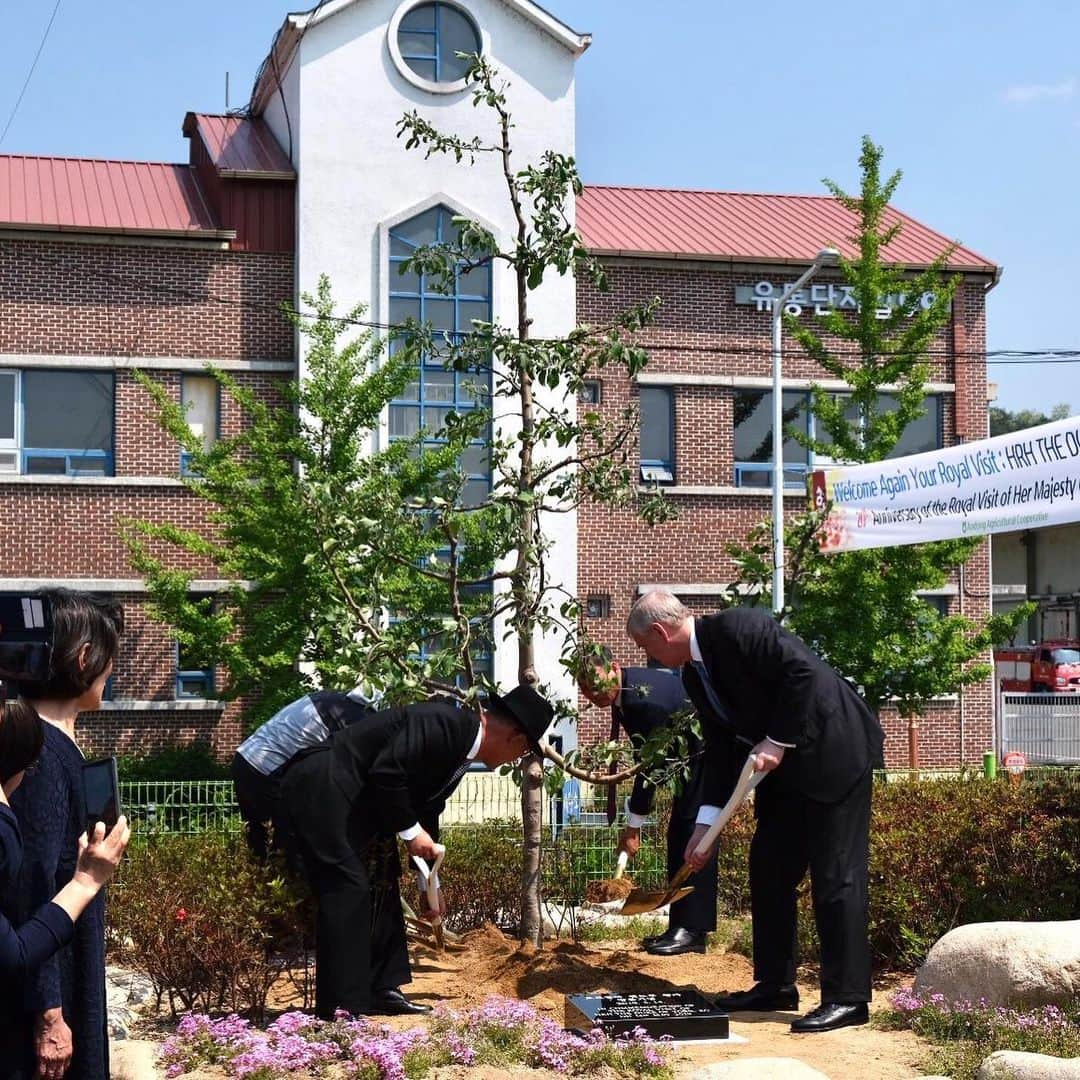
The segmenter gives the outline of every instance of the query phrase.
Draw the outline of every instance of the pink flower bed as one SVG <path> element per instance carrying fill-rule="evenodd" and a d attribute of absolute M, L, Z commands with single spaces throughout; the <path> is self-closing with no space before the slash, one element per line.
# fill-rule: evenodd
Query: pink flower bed
<path fill-rule="evenodd" d="M 236 1015 L 215 1020 L 201 1013 L 185 1016 L 159 1053 L 169 1077 L 179 1077 L 196 1068 L 218 1065 L 226 1076 L 246 1080 L 279 1080 L 298 1075 L 320 1076 L 333 1063 L 342 1064 L 356 1080 L 420 1080 L 436 1067 L 447 1065 L 485 1065 L 545 1068 L 564 1074 L 584 1074 L 605 1067 L 627 1076 L 644 1076 L 662 1080 L 670 1077 L 669 1048 L 638 1031 L 613 1040 L 597 1029 L 583 1034 L 567 1031 L 522 1001 L 492 996 L 480 1007 L 462 1012 L 439 1008 L 428 1025 L 399 1032 L 343 1013 L 330 1023 L 299 1012 L 285 1013 L 262 1031 Z"/>

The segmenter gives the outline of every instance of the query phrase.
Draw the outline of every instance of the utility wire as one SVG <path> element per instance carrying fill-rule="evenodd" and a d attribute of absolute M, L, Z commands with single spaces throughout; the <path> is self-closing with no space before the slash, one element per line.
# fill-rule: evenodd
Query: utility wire
<path fill-rule="evenodd" d="M 15 118 L 35 70 L 52 27 L 62 0 L 57 0 L 54 8 L 17 99 L 10 115 L 0 136 L 0 144 L 1 146 Z"/>

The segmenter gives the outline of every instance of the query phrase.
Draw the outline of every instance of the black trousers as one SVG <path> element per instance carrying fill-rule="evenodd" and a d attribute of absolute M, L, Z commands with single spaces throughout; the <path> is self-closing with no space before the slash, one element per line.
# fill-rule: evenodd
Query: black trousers
<path fill-rule="evenodd" d="M 260 858 L 266 858 L 269 852 L 269 833 L 267 825 L 273 818 L 280 787 L 280 770 L 268 775 L 259 772 L 240 754 L 236 752 L 231 764 L 231 771 L 237 803 L 241 818 L 245 824 L 248 841 L 253 853 Z"/>
<path fill-rule="evenodd" d="M 350 802 L 331 779 L 329 749 L 321 748 L 291 762 L 283 774 L 275 826 L 282 832 L 284 841 L 299 857 L 317 903 L 316 954 L 316 1014 L 330 1020 L 338 1008 L 358 1016 L 370 1011 L 373 994 L 411 982 L 405 927 L 398 885 L 400 870 L 395 837 L 373 837 L 365 810 Z"/>
<path fill-rule="evenodd" d="M 757 981 L 784 984 L 794 983 L 797 960 L 796 890 L 809 868 L 815 920 L 821 945 L 821 992 L 823 1003 L 867 1003 L 871 997 L 871 970 L 868 940 L 868 858 L 872 773 L 869 769 L 846 796 L 836 804 L 821 804 L 794 791 L 780 788 L 769 791 L 770 779 L 765 779 L 755 797 L 757 824 L 750 851 L 750 878 L 753 927 L 754 976 Z"/>
<path fill-rule="evenodd" d="M 693 886 L 693 893 L 669 907 L 669 929 L 681 928 L 686 930 L 710 932 L 716 929 L 717 913 L 717 897 L 718 855 L 714 854 L 707 864 L 687 880 L 687 884 Z M 667 834 L 667 865 L 669 882 L 685 861 L 685 850 L 696 825 L 696 815 L 701 803 L 703 759 L 698 755 L 684 789 L 674 798 Z"/>

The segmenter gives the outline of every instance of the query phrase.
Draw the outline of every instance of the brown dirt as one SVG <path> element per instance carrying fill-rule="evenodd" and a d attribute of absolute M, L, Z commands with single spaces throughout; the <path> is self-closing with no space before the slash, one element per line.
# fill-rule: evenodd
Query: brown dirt
<path fill-rule="evenodd" d="M 630 942 L 610 947 L 569 942 L 547 943 L 540 949 L 511 940 L 491 925 L 464 935 L 459 949 L 442 956 L 426 948 L 419 950 L 412 989 L 430 1002 L 442 999 L 467 1003 L 498 994 L 529 1001 L 542 1010 L 562 1013 L 566 994 L 597 991 L 618 992 L 660 992 L 700 983 L 703 987 L 742 986 L 748 967 L 745 957 L 722 953 L 664 958 L 650 957 Z"/>
<path fill-rule="evenodd" d="M 665 958 L 646 955 L 636 941 L 589 944 L 549 941 L 541 949 L 519 944 L 491 925 L 463 936 L 461 945 L 441 953 L 421 944 L 412 950 L 413 983 L 405 988 L 410 997 L 429 1004 L 441 1002 L 465 1008 L 495 994 L 525 999 L 554 1020 L 564 1022 L 566 995 L 577 992 L 661 992 L 690 986 L 710 995 L 723 991 L 748 988 L 753 983 L 751 963 L 741 955 L 716 951 Z M 794 1057 L 819 1070 L 832 1080 L 900 1080 L 921 1075 L 917 1064 L 926 1056 L 926 1045 L 910 1032 L 877 1031 L 869 1027 L 843 1029 L 819 1035 L 793 1036 L 788 1028 L 795 1013 L 741 1013 L 732 1018 L 731 1031 L 749 1040 L 745 1044 L 687 1044 L 677 1049 L 676 1075 L 683 1080 L 705 1065 L 723 1060 L 768 1057 Z M 510 1080 L 501 1070 L 446 1070 L 435 1080 Z M 800 982 L 803 1012 L 817 1005 L 819 1000 L 816 985 Z M 556 1080 L 558 1074 L 521 1069 L 513 1073 L 534 1080 Z M 385 1018 L 384 1023 L 396 1029 L 416 1026 L 413 1018 Z M 134 1043 L 119 1043 L 120 1061 L 138 1048 Z M 872 1009 L 886 1004 L 888 992 L 880 989 Z M 139 1071 L 126 1073 L 134 1078 L 162 1074 Z M 281 992 L 275 1004 L 284 1006 L 289 995 Z"/>
<path fill-rule="evenodd" d="M 512 940 L 491 925 L 463 936 L 461 949 L 440 954 L 421 946 L 414 954 L 413 982 L 407 989 L 409 996 L 432 1005 L 440 1001 L 465 1007 L 495 993 L 529 1001 L 542 1012 L 563 1021 L 566 995 L 578 992 L 661 992 L 690 986 L 710 995 L 723 991 L 749 988 L 753 982 L 751 961 L 741 955 L 714 951 L 665 958 L 646 955 L 636 941 L 587 944 L 548 941 L 541 950 Z M 877 1031 L 869 1027 L 850 1028 L 813 1036 L 793 1036 L 788 1028 L 796 1013 L 746 1013 L 733 1016 L 731 1030 L 749 1041 L 743 1044 L 710 1044 L 680 1046 L 676 1074 L 684 1078 L 708 1063 L 738 1058 L 789 1057 L 800 1059 L 834 1080 L 899 1080 L 920 1075 L 918 1064 L 925 1055 L 926 1045 L 910 1032 Z M 803 1012 L 819 1004 L 818 989 L 813 983 L 800 984 Z M 887 1004 L 888 990 L 880 990 L 872 1009 Z"/>
<path fill-rule="evenodd" d="M 591 903 L 606 903 L 626 899 L 634 887 L 631 879 L 624 877 L 616 879 L 608 879 L 589 882 L 586 887 L 586 900 Z"/>

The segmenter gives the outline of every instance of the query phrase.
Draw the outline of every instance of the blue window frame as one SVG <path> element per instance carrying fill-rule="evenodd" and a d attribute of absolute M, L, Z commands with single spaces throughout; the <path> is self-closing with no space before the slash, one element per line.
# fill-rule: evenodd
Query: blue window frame
<path fill-rule="evenodd" d="M 736 486 L 770 488 L 773 481 L 772 438 L 772 391 L 751 389 L 735 391 L 734 400 L 734 477 Z M 785 433 L 783 448 L 784 487 L 805 490 L 806 474 L 829 459 L 816 457 L 789 434 L 794 429 L 811 438 L 828 441 L 827 434 L 817 431 L 807 391 L 783 391 L 782 405 Z M 925 415 L 908 425 L 889 457 L 894 458 L 941 448 L 944 442 L 942 397 L 930 394 L 925 400 Z M 883 412 L 893 411 L 898 405 L 891 395 L 883 394 L 878 398 Z"/>
<path fill-rule="evenodd" d="M 640 426 L 640 473 L 642 481 L 666 484 L 674 483 L 675 476 L 675 425 L 674 394 L 669 387 L 642 387 L 639 392 Z"/>
<path fill-rule="evenodd" d="M 458 267 L 451 292 L 439 292 L 428 276 L 401 270 L 418 246 L 456 242 L 456 231 L 449 208 L 438 206 L 390 230 L 390 323 L 399 326 L 409 319 L 431 324 L 437 341 L 440 336 L 453 343 L 472 330 L 472 321 L 491 321 L 491 265 Z M 491 371 L 448 371 L 437 345 L 434 352 L 423 356 L 414 376 L 389 407 L 389 436 L 391 440 L 413 437 L 425 428 L 424 445 L 436 446 L 446 441 L 439 436 L 449 412 L 465 413 L 487 403 L 491 388 Z M 491 477 L 487 442 L 476 439 L 462 456 L 461 466 L 466 478 L 461 501 L 466 505 L 476 505 L 489 494 Z M 391 342 L 392 353 L 404 344 L 400 338 Z"/>
<path fill-rule="evenodd" d="M 422 356 L 412 378 L 388 408 L 390 441 L 411 438 L 424 430 L 422 446 L 436 447 L 446 442 L 440 435 L 448 412 L 464 413 L 488 405 L 491 389 L 491 370 L 458 372 L 448 369 L 437 345 L 440 336 L 454 343 L 472 330 L 472 321 L 490 322 L 492 318 L 491 265 L 458 267 L 451 291 L 438 291 L 430 277 L 402 269 L 418 246 L 454 243 L 457 236 L 450 209 L 439 205 L 389 230 L 390 323 L 400 325 L 409 319 L 432 325 L 436 340 L 435 350 Z M 484 500 L 492 487 L 488 435 L 467 445 L 459 463 L 465 479 L 462 495 L 463 505 L 476 505 Z M 476 672 L 492 676 L 492 651 L 490 643 L 478 644 L 474 657 Z M 420 644 L 422 657 L 437 648 L 437 638 Z M 399 337 L 389 344 L 393 353 L 405 343 Z M 486 585 L 479 592 L 489 596 L 492 588 Z M 448 558 L 449 550 L 437 553 Z"/>
<path fill-rule="evenodd" d="M 404 15 L 399 24 L 397 42 L 402 58 L 412 71 L 422 78 L 435 83 L 452 83 L 464 79 L 471 60 L 456 55 L 461 52 L 468 57 L 481 52 L 480 36 L 475 25 L 465 12 L 453 4 L 442 2 L 420 3 Z"/>
<path fill-rule="evenodd" d="M 109 476 L 114 475 L 114 423 L 115 377 L 112 372 L 44 369 L 0 370 L 0 450 L 4 471 L 16 470 L 28 475 Z"/>
<path fill-rule="evenodd" d="M 212 699 L 214 694 L 214 667 L 197 667 L 197 660 L 187 654 L 185 649 L 177 642 L 177 665 L 175 698 L 180 699 Z"/>

